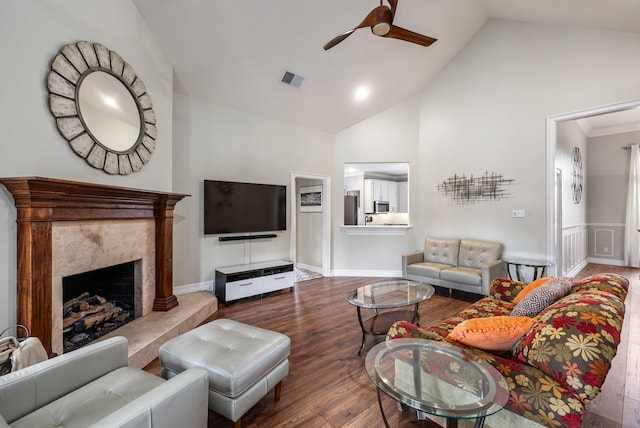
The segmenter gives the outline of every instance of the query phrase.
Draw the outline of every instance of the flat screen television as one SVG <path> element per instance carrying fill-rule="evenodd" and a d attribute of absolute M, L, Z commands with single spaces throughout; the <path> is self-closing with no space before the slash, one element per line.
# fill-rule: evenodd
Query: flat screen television
<path fill-rule="evenodd" d="M 222 181 L 204 180 L 204 234 L 219 234 L 265 232 L 286 230 L 286 186 L 280 185 L 262 184 Z"/>

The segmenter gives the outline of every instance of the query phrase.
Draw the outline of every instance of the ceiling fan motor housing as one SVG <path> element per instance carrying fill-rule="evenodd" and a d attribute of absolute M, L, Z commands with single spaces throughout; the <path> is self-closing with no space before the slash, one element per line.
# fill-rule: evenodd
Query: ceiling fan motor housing
<path fill-rule="evenodd" d="M 371 26 L 371 31 L 376 35 L 381 36 L 385 36 L 391 29 L 393 19 L 393 15 L 389 7 L 384 6 L 380 6 L 376 8 L 375 17 L 376 15 L 376 24 Z"/>

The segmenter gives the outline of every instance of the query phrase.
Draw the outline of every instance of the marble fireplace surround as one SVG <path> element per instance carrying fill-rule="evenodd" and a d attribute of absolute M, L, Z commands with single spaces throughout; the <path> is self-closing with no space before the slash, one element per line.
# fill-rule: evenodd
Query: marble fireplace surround
<path fill-rule="evenodd" d="M 145 316 L 152 312 L 155 295 L 155 225 L 152 219 L 143 219 L 139 220 L 114 220 L 59 222 L 53 222 L 52 230 L 52 352 L 62 354 L 63 347 L 63 319 L 62 309 L 63 301 L 63 278 L 73 275 L 128 262 L 135 262 L 135 274 L 141 276 L 140 287 L 135 287 L 136 303 L 141 303 L 138 316 Z"/>
<path fill-rule="evenodd" d="M 38 177 L 19 177 L 15 178 L 0 178 L 1 182 L 13 196 L 17 214 L 17 322 L 28 327 L 32 335 L 39 337 L 49 353 L 62 353 L 62 277 L 72 274 L 133 260 L 142 260 L 142 287 L 143 315 L 153 311 L 167 311 L 179 305 L 173 292 L 172 259 L 173 211 L 176 203 L 188 195 L 126 188 Z"/>

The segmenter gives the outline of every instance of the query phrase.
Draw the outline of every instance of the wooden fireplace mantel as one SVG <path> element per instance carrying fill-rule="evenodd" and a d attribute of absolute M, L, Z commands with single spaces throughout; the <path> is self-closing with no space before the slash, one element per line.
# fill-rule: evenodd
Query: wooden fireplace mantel
<path fill-rule="evenodd" d="M 173 292 L 172 261 L 173 214 L 175 204 L 188 195 L 126 188 L 104 185 L 38 177 L 18 177 L 14 178 L 0 178 L 1 182 L 12 195 L 17 211 L 17 322 L 27 327 L 33 336 L 40 338 L 47 350 L 51 353 L 52 321 L 52 223 L 60 221 L 110 220 L 117 219 L 155 219 L 156 269 L 154 311 L 167 311 L 177 306 L 178 302 Z"/>

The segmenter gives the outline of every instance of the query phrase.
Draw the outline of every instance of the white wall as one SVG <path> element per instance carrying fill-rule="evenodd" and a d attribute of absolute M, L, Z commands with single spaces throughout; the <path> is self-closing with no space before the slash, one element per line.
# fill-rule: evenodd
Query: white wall
<path fill-rule="evenodd" d="M 559 259 L 561 264 L 556 273 L 557 275 L 572 276 L 581 270 L 587 262 L 588 250 L 587 203 L 588 203 L 586 178 L 588 174 L 587 159 L 589 155 L 587 148 L 587 138 L 583 130 L 575 119 L 557 123 L 556 134 L 555 167 L 561 171 L 562 216 L 561 223 L 562 242 L 561 247 L 562 254 Z M 579 148 L 582 164 L 582 193 L 577 205 L 574 201 L 573 183 L 574 157 L 573 151 L 575 147 Z"/>
<path fill-rule="evenodd" d="M 0 50 L 3 56 L 0 84 L 2 99 L 0 106 L 0 127 L 2 134 L 0 157 L 0 176 L 6 177 L 35 175 L 47 177 L 166 191 L 171 191 L 172 119 L 172 68 L 131 0 L 114 0 L 107 2 L 96 0 L 42 0 L 38 1 L 4 0 L 0 17 Z M 102 43 L 119 54 L 132 65 L 147 87 L 158 119 L 158 135 L 156 149 L 149 163 L 139 172 L 126 177 L 112 176 L 91 167 L 87 162 L 76 155 L 58 132 L 48 106 L 46 81 L 52 60 L 63 46 L 82 40 Z M 0 185 L 0 330 L 15 323 L 16 245 L 16 214 L 11 195 Z"/>
<path fill-rule="evenodd" d="M 357 162 L 409 162 L 410 208 L 410 225 L 422 225 L 419 203 L 418 185 L 419 181 L 418 151 L 419 143 L 419 98 L 413 98 L 349 128 L 336 135 L 336 149 L 335 164 L 336 176 L 334 181 L 333 202 L 333 269 L 342 275 L 373 275 L 378 274 L 382 276 L 401 274 L 401 255 L 421 248 L 424 244 L 416 242 L 416 233 L 413 228 L 404 236 L 376 236 L 348 235 L 339 227 L 343 224 L 344 212 L 344 163 Z"/>
<path fill-rule="evenodd" d="M 588 169 L 587 160 L 589 156 L 587 145 L 587 138 L 583 130 L 575 120 L 570 121 L 557 123 L 556 157 L 556 167 L 562 170 L 562 210 L 562 222 L 563 228 L 579 226 L 585 226 L 587 222 L 586 212 L 588 203 L 587 180 Z M 578 204 L 574 203 L 572 187 L 572 175 L 573 153 L 574 147 L 578 147 L 581 153 L 583 169 L 583 190 L 580 202 Z"/>
<path fill-rule="evenodd" d="M 420 199 L 420 226 L 419 241 L 426 234 L 492 239 L 504 243 L 506 253 L 542 257 L 546 255 L 547 222 L 552 222 L 553 218 L 547 218 L 546 179 L 555 172 L 546 170 L 546 117 L 634 99 L 640 97 L 640 35 L 569 27 L 546 26 L 491 19 L 429 86 L 422 95 L 420 110 L 420 186 L 412 190 L 411 197 Z M 450 203 L 435 192 L 436 184 L 455 173 L 480 174 L 486 170 L 497 172 L 516 181 L 508 189 L 512 195 L 508 199 L 462 206 Z M 511 218 L 511 209 L 525 209 L 526 218 Z"/>
<path fill-rule="evenodd" d="M 301 178 L 296 180 L 296 213 L 297 217 L 296 228 L 296 264 L 304 268 L 309 269 L 315 272 L 322 272 L 322 249 L 323 243 L 322 228 L 323 212 L 300 212 L 299 208 L 300 200 L 300 195 L 299 191 L 300 187 L 311 186 L 323 186 L 322 180 L 308 179 Z"/>
<path fill-rule="evenodd" d="M 204 179 L 222 180 L 287 185 L 287 206 L 290 200 L 290 172 L 327 176 L 333 175 L 333 136 L 306 128 L 287 124 L 216 104 L 191 98 L 176 94 L 174 98 L 174 191 L 191 195 L 176 206 L 174 222 L 174 284 L 179 285 L 198 283 L 214 279 L 217 267 L 264 261 L 290 257 L 290 229 L 289 206 L 287 210 L 287 232 L 277 232 L 278 238 L 249 241 L 218 242 L 217 236 L 204 236 L 202 222 L 202 187 Z"/>
<path fill-rule="evenodd" d="M 624 265 L 624 237 L 630 154 L 630 150 L 624 150 L 620 147 L 632 144 L 640 144 L 640 132 L 636 131 L 605 136 L 589 138 L 587 142 L 588 150 L 587 166 L 589 173 L 587 177 L 587 217 L 589 225 L 589 258 L 612 264 Z"/>

